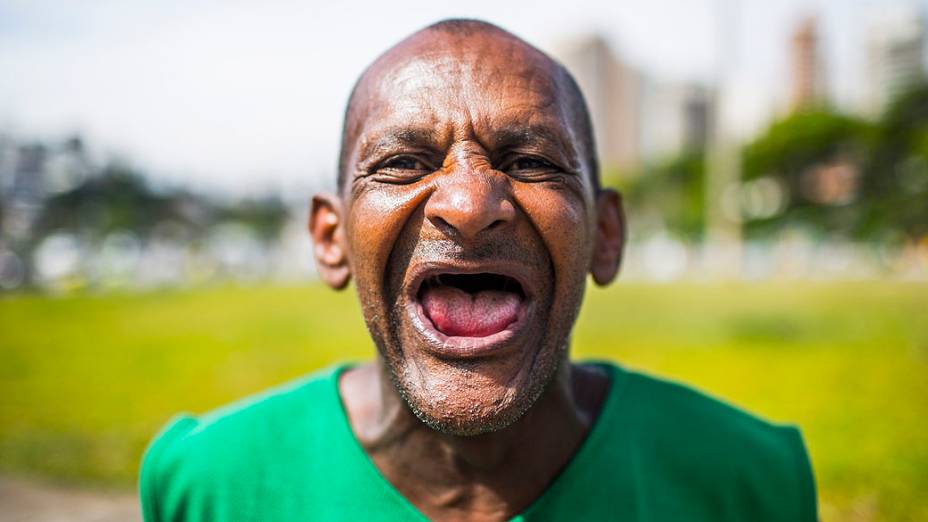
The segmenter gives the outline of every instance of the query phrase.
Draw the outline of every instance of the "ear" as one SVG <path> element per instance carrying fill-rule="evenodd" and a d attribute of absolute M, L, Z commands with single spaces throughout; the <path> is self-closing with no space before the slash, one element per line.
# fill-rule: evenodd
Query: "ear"
<path fill-rule="evenodd" d="M 596 234 L 595 243 L 590 268 L 590 272 L 595 282 L 602 287 L 608 284 L 616 277 L 621 264 L 626 236 L 626 223 L 620 195 L 612 189 L 602 189 L 597 196 L 596 207 L 597 211 Z"/>
<path fill-rule="evenodd" d="M 345 234 L 341 201 L 338 197 L 328 194 L 319 194 L 313 196 L 308 226 L 314 245 L 314 257 L 318 271 L 324 282 L 332 288 L 338 290 L 343 289 L 350 280 L 351 274 L 347 256 L 347 246 Z"/>

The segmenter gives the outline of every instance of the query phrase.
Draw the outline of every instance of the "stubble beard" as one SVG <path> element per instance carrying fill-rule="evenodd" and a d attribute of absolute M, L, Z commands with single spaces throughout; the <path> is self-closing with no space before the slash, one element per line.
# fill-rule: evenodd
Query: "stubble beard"
<path fill-rule="evenodd" d="M 375 344 L 394 388 L 412 413 L 422 422 L 432 429 L 445 434 L 460 436 L 474 436 L 504 429 L 522 418 L 548 389 L 562 365 L 566 364 L 569 341 L 569 327 L 563 335 L 550 335 L 555 330 L 559 332 L 564 330 L 555 328 L 540 336 L 538 347 L 528 360 L 526 383 L 509 388 L 493 397 L 484 397 L 469 404 L 460 404 L 460 397 L 470 395 L 480 396 L 483 390 L 476 389 L 482 379 L 477 367 L 480 363 L 463 360 L 437 360 L 430 363 L 444 365 L 440 374 L 456 376 L 451 379 L 441 380 L 441 376 L 430 374 L 429 368 L 422 368 L 411 358 L 404 355 L 404 347 L 413 343 L 409 332 L 404 334 L 403 323 L 404 305 L 399 302 L 388 311 L 384 327 L 387 336 L 374 335 Z M 456 384 L 449 384 L 446 380 L 453 380 Z"/>
<path fill-rule="evenodd" d="M 383 364 L 395 390 L 412 413 L 422 422 L 438 432 L 459 436 L 474 436 L 504 429 L 522 418 L 553 383 L 561 367 L 566 364 L 570 333 L 578 313 L 583 294 L 583 275 L 558 304 L 554 271 L 549 259 L 544 260 L 551 285 L 539 290 L 544 297 L 536 312 L 543 319 L 535 321 L 536 335 L 524 330 L 520 335 L 529 336 L 519 348 L 525 353 L 520 369 L 502 385 L 480 369 L 493 361 L 441 359 L 424 353 L 418 345 L 422 342 L 407 316 L 407 298 L 404 294 L 402 273 L 396 271 L 385 286 L 386 294 L 382 301 L 370 300 L 365 318 Z M 418 255 L 420 259 L 439 257 L 449 258 L 462 257 L 457 246 L 439 242 L 421 244 L 411 241 L 391 253 L 388 266 L 408 266 L 410 260 Z M 476 250 L 467 257 L 490 259 L 502 257 L 508 249 L 510 256 L 515 245 L 487 245 Z M 538 255 L 529 255 L 532 247 L 523 245 L 519 259 L 538 259 Z"/>

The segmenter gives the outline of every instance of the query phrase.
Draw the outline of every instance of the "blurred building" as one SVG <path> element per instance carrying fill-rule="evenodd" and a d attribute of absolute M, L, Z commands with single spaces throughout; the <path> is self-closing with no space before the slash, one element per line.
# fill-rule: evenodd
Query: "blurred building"
<path fill-rule="evenodd" d="M 591 113 L 599 156 L 603 167 L 616 167 L 623 170 L 636 166 L 640 160 L 640 98 L 641 76 L 637 70 L 621 60 L 601 35 L 590 35 L 578 38 L 559 47 L 555 52 L 557 56 L 578 82 Z"/>
<path fill-rule="evenodd" d="M 921 12 L 909 9 L 901 9 L 881 13 L 870 28 L 867 37 L 867 59 L 868 109 L 875 114 L 882 112 L 894 98 L 909 88 L 925 79 L 925 19 Z"/>
<path fill-rule="evenodd" d="M 0 239 L 8 243 L 27 239 L 30 235 L 35 222 L 49 197 L 72 189 L 84 181 L 92 170 L 81 138 L 72 138 L 53 146 L 42 144 L 22 144 L 6 136 L 0 136 Z"/>
<path fill-rule="evenodd" d="M 716 96 L 713 89 L 688 82 L 669 81 L 653 78 L 624 61 L 600 35 L 588 35 L 561 46 L 555 53 L 577 80 L 591 112 L 599 154 L 604 167 L 617 169 L 621 172 L 633 172 L 642 162 L 694 150 L 703 150 L 708 140 Z"/>
<path fill-rule="evenodd" d="M 138 170 L 114 160 L 101 164 L 92 161 L 80 138 L 42 142 L 23 141 L 0 133 L 0 292 L 29 288 L 64 291 L 86 288 L 142 288 L 199 283 L 214 280 L 298 279 L 312 276 L 309 239 L 305 232 L 305 196 L 287 206 L 278 195 L 228 200 L 165 186 L 153 188 Z"/>
<path fill-rule="evenodd" d="M 799 23 L 792 35 L 790 45 L 791 75 L 791 95 L 790 104 L 792 111 L 820 105 L 826 101 L 826 90 L 825 71 L 820 44 L 820 38 L 817 21 L 814 17 L 807 17 Z"/>
<path fill-rule="evenodd" d="M 707 145 L 716 98 L 714 90 L 702 85 L 685 82 L 671 82 L 649 79 L 642 82 L 640 106 L 641 121 L 640 154 L 643 159 L 648 160 L 665 158 L 683 152 L 704 151 Z"/>

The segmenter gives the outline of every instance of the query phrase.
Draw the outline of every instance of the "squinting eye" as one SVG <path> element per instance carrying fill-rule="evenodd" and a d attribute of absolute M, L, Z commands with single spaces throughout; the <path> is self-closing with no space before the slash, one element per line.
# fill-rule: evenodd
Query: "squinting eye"
<path fill-rule="evenodd" d="M 421 161 L 412 156 L 397 156 L 386 161 L 379 167 L 382 169 L 409 170 L 414 170 L 419 171 L 424 170 L 428 170 L 428 167 Z"/>
<path fill-rule="evenodd" d="M 510 164 L 510 170 L 540 170 L 544 169 L 547 170 L 556 168 L 552 164 L 540 158 L 528 156 L 524 156 L 517 159 Z"/>

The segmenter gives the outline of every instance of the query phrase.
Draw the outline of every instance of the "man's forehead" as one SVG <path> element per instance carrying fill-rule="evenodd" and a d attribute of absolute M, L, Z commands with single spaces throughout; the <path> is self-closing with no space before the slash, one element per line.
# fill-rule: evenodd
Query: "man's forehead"
<path fill-rule="evenodd" d="M 477 126 L 498 124 L 500 120 L 533 120 L 526 123 L 537 125 L 563 123 L 564 117 L 560 99 L 559 69 L 549 58 L 523 42 L 504 33 L 484 33 L 464 39 L 434 31 L 416 35 L 393 48 L 372 65 L 362 81 L 360 102 L 356 114 L 362 121 L 359 127 L 368 133 L 381 126 L 392 126 L 395 121 L 413 122 L 418 126 L 440 126 L 462 118 Z"/>

